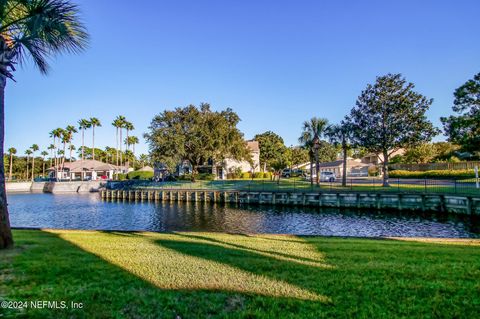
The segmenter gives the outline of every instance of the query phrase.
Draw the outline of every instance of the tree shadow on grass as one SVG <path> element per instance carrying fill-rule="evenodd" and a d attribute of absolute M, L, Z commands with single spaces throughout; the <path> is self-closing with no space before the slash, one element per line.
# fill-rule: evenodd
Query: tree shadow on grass
<path fill-rule="evenodd" d="M 61 238 L 59 234 L 46 231 L 31 231 L 23 230 L 14 232 L 19 252 L 11 259 L 12 277 L 7 278 L 0 293 L 10 300 L 22 301 L 41 300 L 52 300 L 82 303 L 84 309 L 40 309 L 8 310 L 6 316 L 37 318 L 53 317 L 60 318 L 82 317 L 89 318 L 123 317 L 132 318 L 179 318 L 223 317 L 227 316 L 240 317 L 279 317 L 293 315 L 300 312 L 307 314 L 315 312 L 326 305 L 317 301 L 309 301 L 296 298 L 267 296 L 250 292 L 232 291 L 225 289 L 169 289 L 161 288 L 135 274 L 130 270 L 111 263 L 101 256 L 85 250 L 68 240 Z M 190 246 L 186 243 L 177 243 L 161 240 L 161 244 L 169 248 L 189 254 L 198 254 L 197 249 L 211 251 L 211 247 L 200 244 Z M 255 274 L 267 274 L 267 269 L 252 269 L 246 265 L 247 261 L 233 261 L 231 257 L 241 259 L 241 253 L 236 250 L 229 252 L 231 256 L 227 259 L 233 266 L 251 270 Z M 108 233 L 108 240 L 118 241 L 121 246 L 121 241 L 130 239 L 123 233 Z M 262 267 L 267 267 L 267 259 L 263 257 L 261 262 L 256 264 Z M 277 268 L 282 268 L 281 263 L 271 262 Z M 206 257 L 200 254 L 199 258 L 214 258 L 208 253 Z M 144 237 L 144 235 L 133 233 L 131 237 Z M 245 258 L 249 259 L 253 256 L 246 254 Z M 223 253 L 223 251 L 213 251 L 213 253 Z M 0 260 L 0 267 L 5 262 Z M 180 268 L 177 275 L 182 275 Z"/>
<path fill-rule="evenodd" d="M 324 286 L 320 279 L 328 275 L 333 267 L 328 265 L 322 260 L 313 260 L 317 264 L 312 263 L 312 260 L 291 255 L 253 249 L 240 245 L 232 244 L 228 242 L 217 240 L 203 236 L 182 234 L 175 234 L 184 239 L 176 240 L 156 240 L 156 243 L 162 246 L 189 256 L 210 260 L 214 262 L 231 266 L 255 275 L 268 278 L 276 282 L 283 282 L 314 294 L 318 296 L 326 296 Z M 322 302 L 330 303 L 332 299 L 325 297 Z"/>

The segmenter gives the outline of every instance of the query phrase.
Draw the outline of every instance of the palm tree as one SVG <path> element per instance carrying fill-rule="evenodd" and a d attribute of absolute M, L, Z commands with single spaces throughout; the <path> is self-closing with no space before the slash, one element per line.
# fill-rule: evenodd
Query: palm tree
<path fill-rule="evenodd" d="M 303 125 L 303 131 L 298 141 L 304 145 L 304 147 L 308 148 L 310 153 L 314 157 L 315 161 L 316 179 L 316 184 L 319 185 L 319 156 L 318 156 L 321 137 L 325 134 L 328 124 L 328 120 L 323 118 L 312 117 L 309 121 L 305 121 Z M 311 155 L 310 162 L 310 168 L 312 174 L 312 157 Z M 313 181 L 310 182 L 313 183 Z"/>
<path fill-rule="evenodd" d="M 75 145 L 70 144 L 69 149 L 70 154 L 69 155 L 69 159 L 71 163 L 72 161 L 72 152 L 76 150 L 76 149 Z"/>
<path fill-rule="evenodd" d="M 95 127 L 101 127 L 101 123 L 99 119 L 94 117 L 91 117 L 89 121 L 92 128 L 92 159 L 95 160 Z"/>
<path fill-rule="evenodd" d="M 35 152 L 39 150 L 39 148 L 37 144 L 33 144 L 30 148 L 32 151 L 32 181 L 34 180 L 35 168 Z"/>
<path fill-rule="evenodd" d="M 139 160 L 142 166 L 142 168 L 145 167 L 146 164 L 148 164 L 149 159 L 148 155 L 144 154 L 142 154 L 139 156 Z"/>
<path fill-rule="evenodd" d="M 86 119 L 82 119 L 78 121 L 79 128 L 82 132 L 82 143 L 81 154 L 82 162 L 84 159 L 84 147 L 85 149 L 84 140 L 84 134 L 86 129 L 91 127 L 91 122 Z"/>
<path fill-rule="evenodd" d="M 44 151 L 41 152 L 41 153 L 43 160 L 43 165 L 42 176 L 45 177 L 45 157 L 49 154 L 48 152 L 44 150 Z"/>
<path fill-rule="evenodd" d="M 116 129 L 116 165 L 119 166 L 119 143 L 120 145 L 120 151 L 121 149 L 121 141 L 122 139 L 121 130 L 124 125 L 125 119 L 125 117 L 120 115 L 115 118 L 115 119 L 112 123 L 112 124 Z M 119 135 L 120 136 L 120 140 L 119 137 Z M 120 135 L 119 134 L 120 131 Z"/>
<path fill-rule="evenodd" d="M 347 186 L 347 154 L 350 147 L 350 143 L 352 134 L 352 130 L 351 125 L 348 118 L 344 118 L 339 125 L 331 125 L 327 130 L 326 134 L 332 143 L 337 146 L 341 146 L 343 154 L 343 163 L 342 182 L 342 186 L 345 187 Z"/>
<path fill-rule="evenodd" d="M 134 136 L 129 136 L 127 140 L 128 144 L 128 145 L 132 145 L 132 149 L 133 161 L 132 166 L 133 164 L 133 168 L 135 168 L 135 159 L 136 161 L 135 152 L 135 145 L 139 143 L 139 141 L 138 137 Z"/>
<path fill-rule="evenodd" d="M 9 179 L 11 182 L 12 178 L 12 174 L 13 160 L 13 154 L 14 156 L 17 152 L 17 150 L 13 147 L 9 148 L 8 150 L 10 158 L 9 173 Z"/>
<path fill-rule="evenodd" d="M 56 147 L 52 144 L 51 143 L 47 149 L 50 151 L 50 167 L 52 167 L 53 153 L 53 152 L 55 148 Z"/>
<path fill-rule="evenodd" d="M 63 129 L 59 128 L 56 128 L 50 132 L 50 137 L 54 138 L 53 139 L 54 151 L 54 163 L 55 167 L 59 164 L 57 160 L 57 140 L 60 140 L 62 136 Z M 55 171 L 55 178 L 56 176 L 56 169 Z"/>
<path fill-rule="evenodd" d="M 29 149 L 28 148 L 25 152 L 26 158 L 26 179 L 28 179 L 29 175 L 29 158 L 32 153 L 33 152 Z"/>
<path fill-rule="evenodd" d="M 65 130 L 66 131 L 68 136 L 69 148 L 70 152 L 69 159 L 70 163 L 72 160 L 72 147 L 73 133 L 77 133 L 78 132 L 76 128 L 74 126 L 70 125 L 68 125 Z"/>
<path fill-rule="evenodd" d="M 129 151 L 129 147 L 130 145 L 126 142 L 128 142 L 129 134 L 129 132 L 135 129 L 132 123 L 128 121 L 125 120 L 124 125 L 125 130 L 126 128 L 126 138 L 125 142 L 126 146 L 126 151 Z M 125 156 L 126 160 L 126 165 L 128 169 L 129 167 L 129 161 L 127 155 Z"/>
<path fill-rule="evenodd" d="M 67 131 L 62 129 L 61 132 L 61 141 L 63 145 L 62 162 L 61 161 L 62 168 L 62 172 L 64 169 L 65 158 L 66 150 L 66 144 L 69 143 L 70 139 L 70 135 Z"/>
<path fill-rule="evenodd" d="M 58 53 L 69 52 L 79 52 L 86 47 L 88 38 L 85 27 L 80 21 L 77 7 L 68 0 L 5 0 L 0 2 L 0 153 L 4 154 L 4 137 L 5 89 L 8 78 L 12 79 L 16 63 L 22 64 L 29 56 L 41 73 L 46 74 L 49 68 L 48 60 Z M 5 185 L 1 182 L 0 189 L 0 244 L 0 249 L 13 246 L 13 239 L 9 223 Z M 0 180 L 4 180 L 4 165 L 2 156 L 0 160 Z"/>

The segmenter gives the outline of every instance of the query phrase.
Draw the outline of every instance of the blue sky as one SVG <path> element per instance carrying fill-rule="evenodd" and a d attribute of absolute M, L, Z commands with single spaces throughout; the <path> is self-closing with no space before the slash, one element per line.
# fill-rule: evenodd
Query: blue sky
<path fill-rule="evenodd" d="M 61 56 L 52 61 L 52 72 L 45 78 L 28 63 L 15 74 L 17 83 L 8 82 L 6 96 L 6 148 L 15 146 L 21 155 L 33 142 L 45 149 L 51 142 L 47 133 L 54 128 L 75 124 L 79 118 L 96 116 L 104 123 L 96 132 L 96 146 L 115 146 L 115 130 L 110 124 L 117 114 L 125 115 L 137 127 L 133 134 L 141 137 L 154 115 L 166 109 L 209 101 L 214 109 L 232 108 L 242 117 L 240 128 L 247 138 L 270 129 L 283 137 L 287 145 L 296 144 L 303 121 L 313 116 L 326 117 L 332 122 L 338 122 L 349 112 L 361 90 L 377 76 L 389 73 L 401 73 L 410 81 L 415 83 L 417 91 L 436 100 L 428 114 L 433 123 L 440 127 L 439 117 L 450 114 L 454 89 L 480 71 L 480 18 L 480 1 L 442 1 L 438 0 L 410 1 L 282 1 L 252 0 L 236 1 L 214 0 L 128 1 L 86 0 L 78 1 L 91 36 L 90 48 L 84 54 Z M 148 151 L 142 137 L 138 153 Z M 82 142 L 78 134 L 73 142 L 78 146 Z"/>

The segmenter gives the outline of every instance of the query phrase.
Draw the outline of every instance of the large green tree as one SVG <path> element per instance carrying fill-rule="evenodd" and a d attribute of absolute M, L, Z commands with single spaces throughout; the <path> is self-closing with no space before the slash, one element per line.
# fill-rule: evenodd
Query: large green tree
<path fill-rule="evenodd" d="M 156 161 L 167 163 L 177 163 L 187 159 L 193 169 L 193 177 L 198 171 L 198 167 L 205 164 L 210 160 L 217 163 L 222 162 L 226 157 L 238 160 L 251 160 L 243 135 L 237 127 L 240 119 L 232 109 L 228 108 L 222 111 L 212 111 L 209 104 L 203 103 L 198 107 L 192 105 L 182 108 L 177 108 L 173 110 L 167 110 L 154 117 L 149 128 L 149 132 L 144 135 L 149 145 L 152 158 Z"/>
<path fill-rule="evenodd" d="M 480 73 L 479 73 L 455 90 L 454 95 L 454 100 L 453 111 L 457 113 L 457 116 L 442 117 L 441 120 L 443 124 L 445 133 L 448 137 L 449 141 L 461 146 L 464 151 L 475 153 L 480 157 Z"/>
<path fill-rule="evenodd" d="M 273 164 L 276 163 L 282 162 L 283 155 L 285 152 L 286 147 L 282 138 L 282 137 L 271 131 L 268 131 L 261 134 L 254 135 L 254 140 L 259 143 L 260 155 L 260 164 L 262 168 L 262 171 L 273 169 Z"/>
<path fill-rule="evenodd" d="M 376 154 L 382 155 L 383 186 L 389 186 L 388 164 L 390 155 L 401 148 L 410 147 L 429 141 L 439 132 L 426 117 L 425 113 L 434 101 L 414 91 L 414 83 L 409 83 L 399 74 L 388 74 L 388 75 L 377 77 L 375 84 L 368 84 L 366 88 L 357 99 L 356 106 L 352 109 L 350 117 L 352 121 L 352 132 L 355 143 Z"/>
<path fill-rule="evenodd" d="M 8 78 L 12 79 L 16 64 L 25 62 L 28 57 L 37 66 L 41 73 L 47 73 L 49 67 L 47 61 L 57 53 L 81 51 L 86 45 L 87 39 L 86 29 L 80 21 L 77 7 L 68 0 L 2 0 L 0 4 L 0 154 L 4 154 L 4 133 L 5 89 Z M 13 238 L 10 228 L 5 187 L 5 177 L 3 155 L 0 164 L 0 249 L 13 246 Z"/>

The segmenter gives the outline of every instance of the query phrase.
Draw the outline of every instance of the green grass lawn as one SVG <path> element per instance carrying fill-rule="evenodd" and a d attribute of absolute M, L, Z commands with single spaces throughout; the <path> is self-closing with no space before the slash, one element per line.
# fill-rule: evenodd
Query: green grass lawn
<path fill-rule="evenodd" d="M 314 185 L 312 186 L 310 182 L 300 178 L 291 178 L 287 179 L 282 179 L 278 182 L 267 179 L 222 180 L 208 181 L 202 181 L 198 180 L 194 182 L 186 181 L 169 182 L 160 184 L 147 181 L 146 182 L 137 184 L 134 188 L 145 189 L 145 188 L 176 189 L 195 189 L 228 190 L 261 191 L 297 191 L 301 192 L 312 191 L 346 191 L 369 192 L 402 192 L 409 193 L 413 192 L 432 193 L 443 193 L 473 195 L 480 195 L 480 190 L 473 187 L 468 187 L 459 182 L 457 187 L 451 186 L 446 186 L 432 180 L 428 180 L 426 185 L 405 184 L 399 183 L 397 179 L 391 179 L 391 187 L 387 188 L 382 187 L 382 179 L 374 178 L 367 179 L 368 183 L 351 183 L 349 180 L 347 187 L 342 187 L 340 183 L 333 183 L 323 182 L 318 186 Z M 461 182 L 473 182 L 470 180 L 465 180 Z M 410 182 L 406 179 L 405 183 Z"/>
<path fill-rule="evenodd" d="M 17 230 L 14 233 L 17 245 L 14 250 L 0 252 L 0 298 L 12 301 L 52 300 L 83 303 L 83 309 L 26 309 L 22 310 L 0 309 L 0 317 L 61 318 L 321 318 L 476 318 L 480 312 L 480 240 L 455 241 L 441 240 L 418 241 L 394 239 L 381 240 L 283 236 L 277 235 L 234 235 L 215 233 L 129 233 L 90 231 Z"/>

